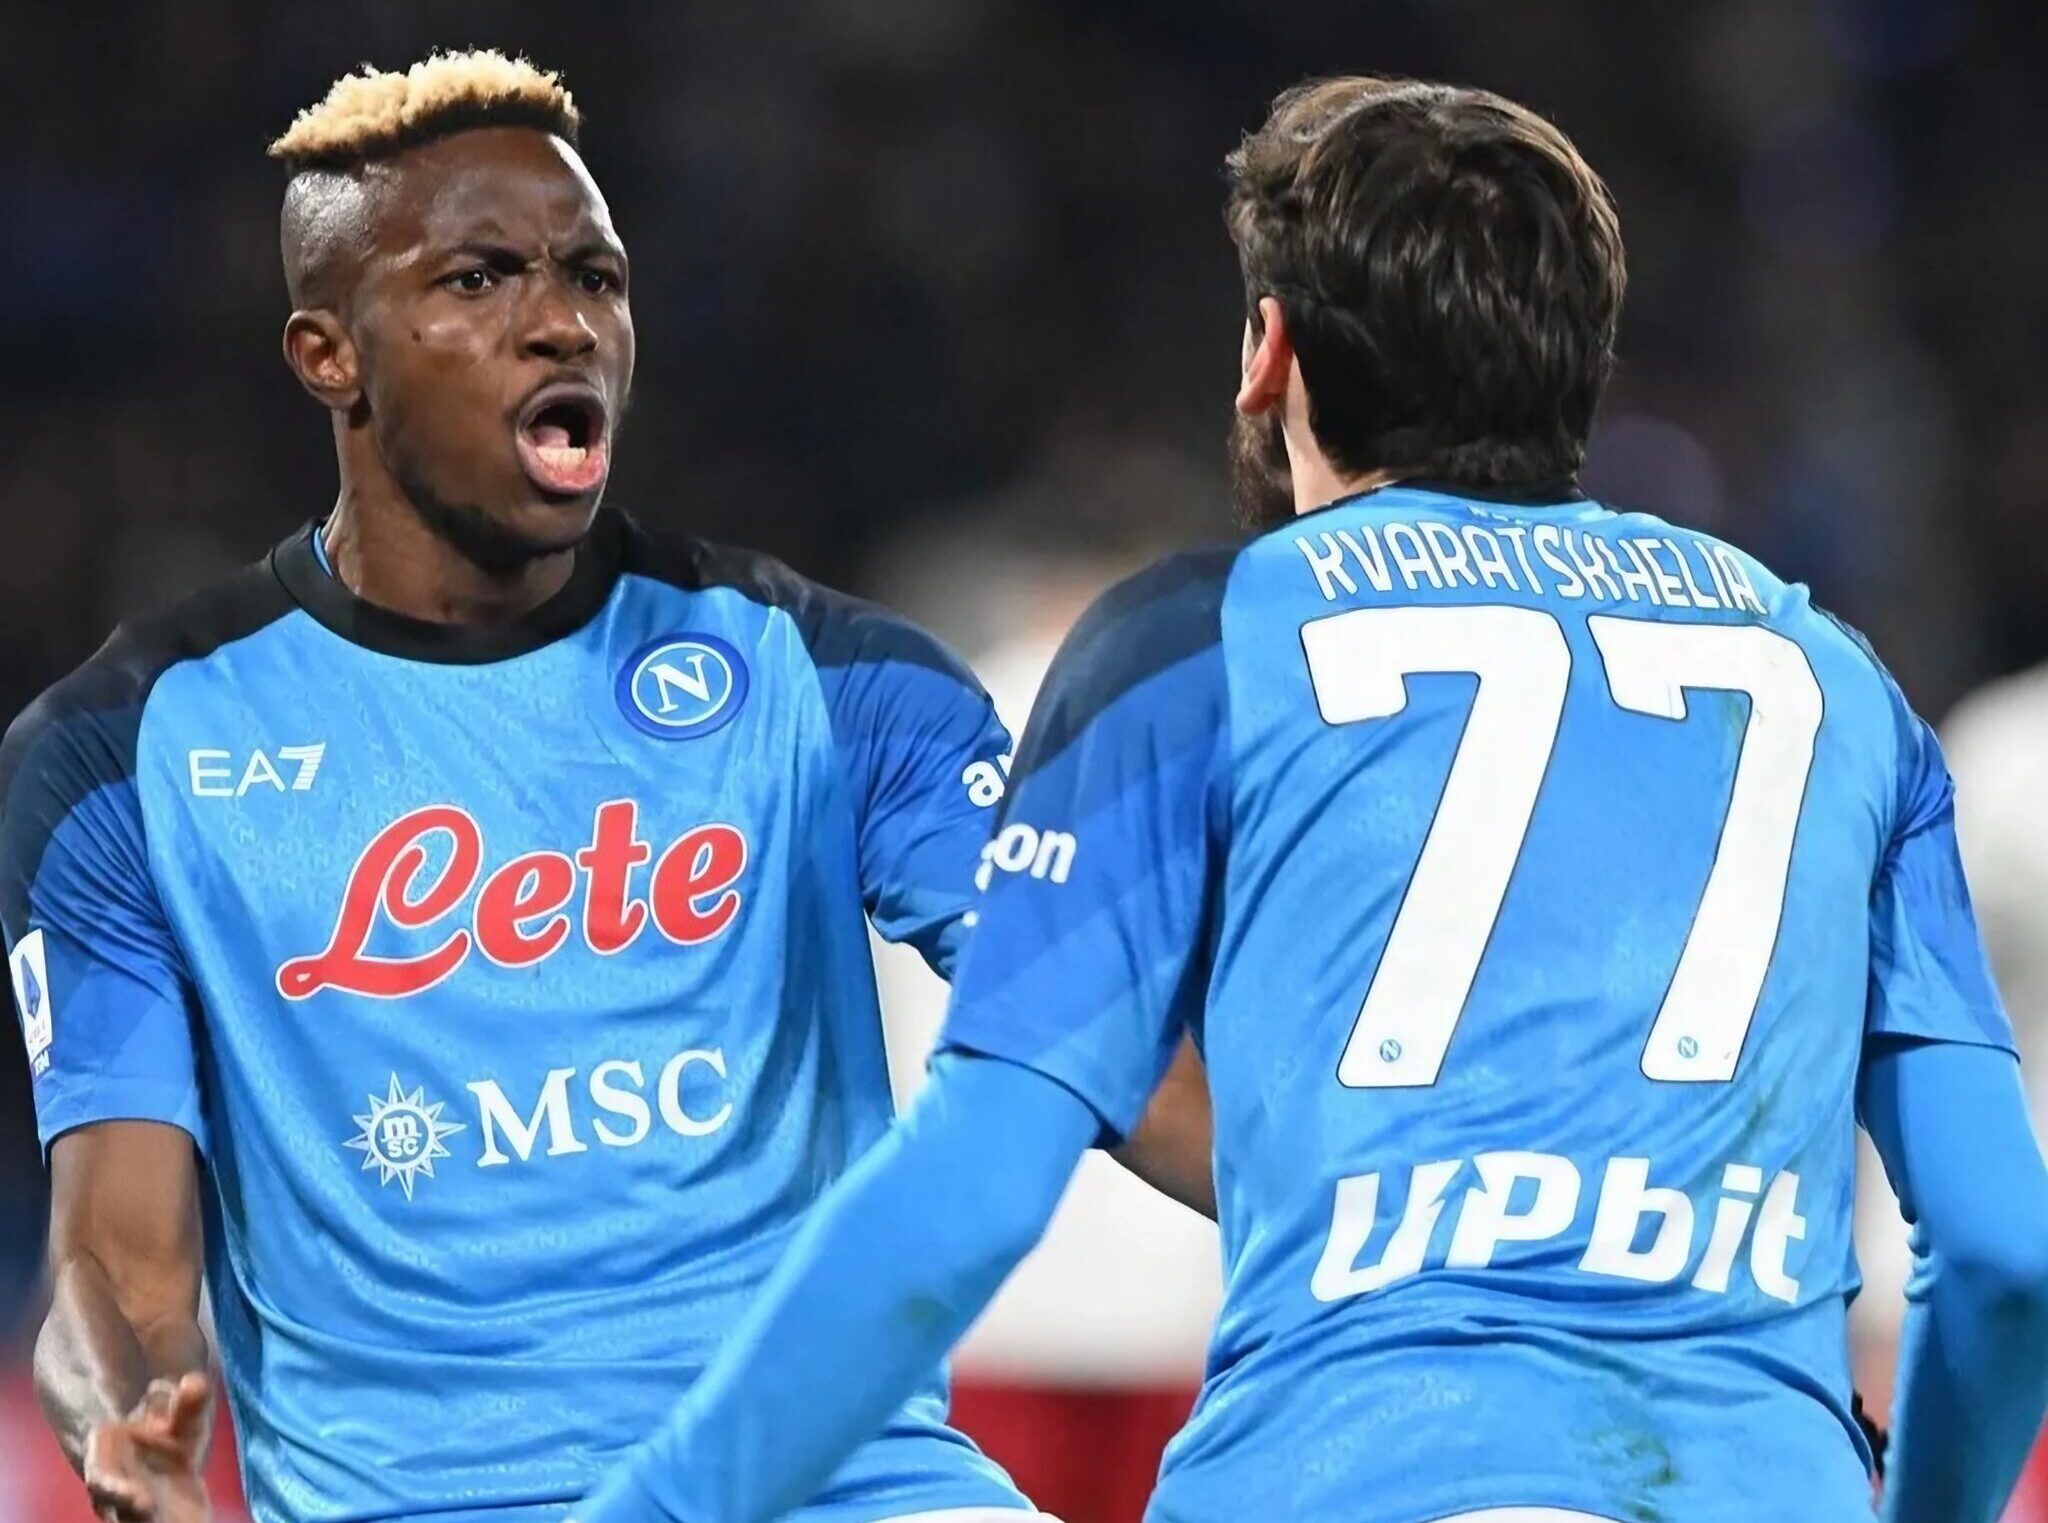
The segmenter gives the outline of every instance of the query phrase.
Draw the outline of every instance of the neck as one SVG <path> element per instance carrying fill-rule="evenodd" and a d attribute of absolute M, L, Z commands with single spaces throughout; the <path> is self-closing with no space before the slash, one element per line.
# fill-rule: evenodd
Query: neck
<path fill-rule="evenodd" d="M 1391 470 L 1375 470 L 1357 474 L 1339 472 L 1318 454 L 1306 473 L 1297 464 L 1292 476 L 1297 516 L 1316 511 L 1332 502 L 1387 486 L 1399 480 L 1401 473 Z"/>
<path fill-rule="evenodd" d="M 478 566 L 432 529 L 418 509 L 397 494 L 358 491 L 345 480 L 334 510 L 323 529 L 323 540 L 334 575 L 356 597 L 387 610 L 432 623 L 485 625 L 512 622 L 545 602 L 565 585 L 574 566 L 573 548 L 543 555 L 502 572 Z"/>
<path fill-rule="evenodd" d="M 1314 438 L 1306 391 L 1297 379 L 1290 384 L 1281 419 L 1281 434 L 1287 452 L 1296 516 L 1313 512 L 1335 501 L 1385 486 L 1401 478 L 1402 472 L 1389 469 L 1376 469 L 1358 473 L 1343 471 L 1328 458 Z"/>

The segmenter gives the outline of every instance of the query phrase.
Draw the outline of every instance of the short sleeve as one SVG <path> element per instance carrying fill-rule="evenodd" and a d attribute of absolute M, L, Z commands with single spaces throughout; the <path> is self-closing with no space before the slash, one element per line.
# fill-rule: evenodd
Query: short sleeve
<path fill-rule="evenodd" d="M 951 977 L 974 894 L 974 872 L 1004 790 L 1012 742 L 990 699 L 962 661 L 921 629 L 871 606 L 847 600 L 812 647 L 831 714 L 835 739 L 854 796 L 860 880 L 865 907 L 883 938 L 913 944 L 941 976 Z"/>
<path fill-rule="evenodd" d="M 1957 844 L 1953 785 L 1934 734 L 1922 721 L 1909 716 L 1901 765 L 1899 804 L 1892 837 L 1874 882 L 1871 901 L 1871 962 L 1866 1034 L 1963 1043 L 2014 1050 L 2013 1030 L 1995 985 L 1975 918 Z"/>
<path fill-rule="evenodd" d="M 960 970 L 942 1044 L 1023 1064 L 1065 1085 L 1092 1106 L 1113 1138 L 1129 1135 L 1206 996 L 1215 880 L 1226 823 L 1227 694 L 1220 631 L 1222 592 L 1231 556 L 1222 552 L 1171 559 L 1111 591 L 1079 623 L 1052 666 L 1026 732 L 1001 823 L 985 850 L 977 928 Z"/>
<path fill-rule="evenodd" d="M 13 992 L 29 1055 L 40 1136 L 46 1148 L 65 1131 L 108 1120 L 147 1120 L 177 1125 L 205 1146 L 191 1024 L 194 1002 L 183 959 L 160 904 L 148 861 L 133 762 L 138 710 L 70 710 L 52 694 L 21 717 L 0 749 L 0 927 L 4 927 Z"/>

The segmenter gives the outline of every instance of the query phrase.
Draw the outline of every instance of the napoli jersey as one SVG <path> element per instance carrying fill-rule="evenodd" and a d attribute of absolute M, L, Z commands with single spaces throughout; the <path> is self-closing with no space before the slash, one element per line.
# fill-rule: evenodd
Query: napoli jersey
<path fill-rule="evenodd" d="M 1493 1507 L 1559 1507 L 1632 1523 L 1842 1523 L 1870 1517 L 1867 1455 L 1851 1418 L 1844 1307 L 1858 1286 L 1850 1239 L 1857 1071 L 1867 1043 L 1900 1038 L 2010 1046 L 1956 861 L 1948 779 L 1933 739 L 1863 643 L 1746 555 L 1702 535 L 1580 499 L 1517 504 L 1404 486 L 1346 500 L 1230 552 L 1171 560 L 1107 595 L 1070 637 L 1034 715 L 986 866 L 988 891 L 956 991 L 948 1042 L 1038 1068 L 1087 1099 L 1112 1135 L 1130 1131 L 1185 1028 L 1208 1059 L 1227 1290 L 1197 1411 L 1165 1460 L 1153 1523 L 1415 1523 Z"/>
<path fill-rule="evenodd" d="M 210 1288 L 252 1505 L 259 1523 L 559 1520 L 628 1446 L 658 1425 L 746 1305 L 809 1206 L 892 1115 L 864 916 L 949 971 L 1009 744 L 988 700 L 961 665 L 914 628 L 756 557 L 688 541 L 658 541 L 603 513 L 561 593 L 510 629 L 427 626 L 356 601 L 320 564 L 311 530 L 166 617 L 129 628 L 16 722 L 5 743 L 0 899 L 44 1139 L 117 1117 L 166 1122 L 189 1133 L 205 1161 Z M 950 1428 L 938 1375 L 802 1517 L 848 1523 L 957 1506 L 1025 1506 L 997 1469 Z"/>

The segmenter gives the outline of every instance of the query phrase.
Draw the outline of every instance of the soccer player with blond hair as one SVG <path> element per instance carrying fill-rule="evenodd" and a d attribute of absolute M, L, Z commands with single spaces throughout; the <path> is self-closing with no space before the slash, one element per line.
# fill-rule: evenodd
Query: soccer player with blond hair
<path fill-rule="evenodd" d="M 821 1192 L 886 1129 L 890 1106 L 865 921 L 950 971 L 1011 743 L 974 678 L 921 630 L 751 553 L 645 529 L 601 502 L 635 362 L 627 254 L 576 143 L 579 112 L 554 75 L 479 51 L 346 78 L 281 137 L 287 365 L 332 422 L 340 494 L 257 563 L 115 637 L 13 724 L 0 751 L 0 911 L 53 1181 L 53 1304 L 36 1352 L 43 1405 L 108 1523 L 191 1523 L 207 1510 L 197 1471 L 212 1395 L 199 1300 L 206 1281 L 257 1523 L 556 1523 L 710 1359 Z M 1020 1515 L 1029 1504 L 946 1418 L 936 1359 L 876 1437 L 808 1494 L 815 1523 Z"/>

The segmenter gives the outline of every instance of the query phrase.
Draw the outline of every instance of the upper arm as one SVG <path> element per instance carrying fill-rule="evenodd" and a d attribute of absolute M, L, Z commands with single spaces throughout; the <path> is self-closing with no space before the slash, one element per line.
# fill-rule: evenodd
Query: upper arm
<path fill-rule="evenodd" d="M 962 918 L 973 901 L 975 873 L 996 804 L 1002 799 L 1011 741 L 991 701 L 964 664 L 935 639 L 906 622 L 867 605 L 840 599 L 816 619 L 811 642 L 854 805 L 863 904 L 886 940 L 911 942 L 942 977 L 950 974 L 959 949 Z"/>
<path fill-rule="evenodd" d="M 1113 1154 L 1117 1161 L 1153 1188 L 1213 1221 L 1218 1216 L 1213 1161 L 1213 1117 L 1205 1067 L 1191 1038 L 1182 1043 L 1135 1131 Z"/>
<path fill-rule="evenodd" d="M 1052 666 L 1020 750 L 1002 823 L 992 841 L 978 927 L 962 965 L 942 1042 L 1039 1069 L 1088 1101 L 1112 1138 L 1130 1137 L 1205 997 L 1215 878 L 1224 813 L 1220 759 L 1227 749 L 1227 708 L 1220 637 L 1220 607 L 1227 557 L 1178 557 L 1112 590 L 1079 623 Z"/>
<path fill-rule="evenodd" d="M 144 1120 L 176 1126 L 204 1145 L 191 1023 L 194 1004 L 184 958 L 159 900 L 147 851 L 134 763 L 139 710 L 70 710 L 46 698 L 16 723 L 0 753 L 0 929 L 4 929 L 13 991 L 31 1063 L 40 1134 L 46 1147 L 72 1129 L 112 1120 Z"/>
<path fill-rule="evenodd" d="M 1869 1040 L 1904 1039 L 1972 1044 L 2014 1051 L 2013 1032 L 1990 970 L 1965 879 L 1956 839 L 1953 785 L 1932 732 L 1919 720 L 1907 714 L 1907 744 L 1901 762 L 1898 805 L 1891 837 L 1872 886 L 1870 936 L 1871 954 L 1865 1034 Z"/>

